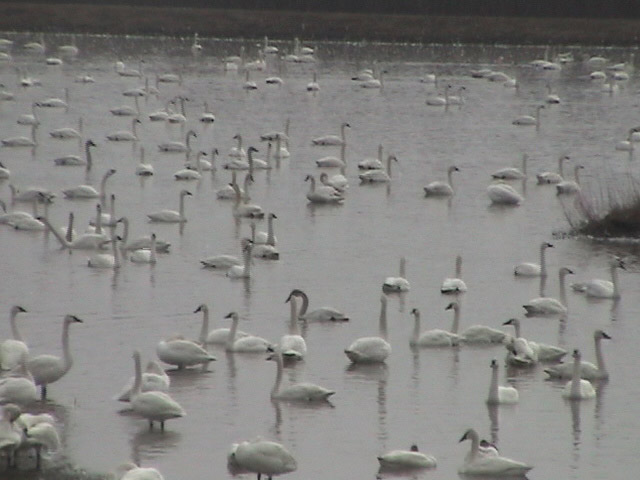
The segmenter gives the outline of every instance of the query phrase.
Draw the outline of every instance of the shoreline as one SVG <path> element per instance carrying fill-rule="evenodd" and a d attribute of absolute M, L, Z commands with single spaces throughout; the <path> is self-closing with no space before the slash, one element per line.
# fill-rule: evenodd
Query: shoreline
<path fill-rule="evenodd" d="M 232 10 L 80 4 L 49 4 L 2 2 L 0 6 L 0 30 L 13 32 L 36 31 L 55 33 L 186 36 L 196 33 L 204 37 L 231 38 L 259 38 L 266 35 L 275 39 L 291 39 L 298 37 L 311 41 L 352 41 L 433 43 L 547 45 L 629 46 L 638 45 L 640 36 L 640 20 L 616 19 L 470 17 L 328 13 L 313 12 Z"/>

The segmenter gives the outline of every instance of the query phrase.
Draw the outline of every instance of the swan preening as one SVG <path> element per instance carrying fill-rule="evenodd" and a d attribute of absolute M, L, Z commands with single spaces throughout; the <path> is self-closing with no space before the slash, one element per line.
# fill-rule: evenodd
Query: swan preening
<path fill-rule="evenodd" d="M 593 336 L 595 344 L 596 364 L 588 362 L 581 362 L 580 367 L 580 378 L 591 380 L 595 380 L 608 379 L 609 375 L 604 362 L 603 354 L 601 348 L 601 339 L 612 339 L 604 330 L 597 329 Z M 548 374 L 551 379 L 565 379 L 572 378 L 574 371 L 574 362 L 570 363 L 565 363 L 546 368 L 544 371 Z"/>
<path fill-rule="evenodd" d="M 335 391 L 327 389 L 321 386 L 311 383 L 306 382 L 294 383 L 281 388 L 283 372 L 283 359 L 280 347 L 275 347 L 274 351 L 267 359 L 275 362 L 277 366 L 277 370 L 275 382 L 271 392 L 271 399 L 281 401 L 304 402 L 311 402 L 328 401 L 330 396 L 334 395 Z"/>
<path fill-rule="evenodd" d="M 302 303 L 297 319 L 309 322 L 340 322 L 347 321 L 350 319 L 345 314 L 331 307 L 322 307 L 308 312 L 309 303 L 309 299 L 306 293 L 299 289 L 295 289 L 290 292 L 289 297 L 296 296 L 302 299 Z"/>
<path fill-rule="evenodd" d="M 590 381 L 585 379 L 581 378 L 581 355 L 579 350 L 575 349 L 572 356 L 574 360 L 573 365 L 572 379 L 565 385 L 562 395 L 565 398 L 569 400 L 581 400 L 593 398 L 597 395 L 594 388 Z"/>
<path fill-rule="evenodd" d="M 413 444 L 410 448 L 410 450 L 393 450 L 377 457 L 381 470 L 399 470 L 410 469 L 435 468 L 437 464 L 435 457 L 419 452 L 417 445 Z"/>
<path fill-rule="evenodd" d="M 483 452 L 480 448 L 480 444 L 478 433 L 473 429 L 468 429 L 459 441 L 471 440 L 471 450 L 466 456 L 463 465 L 458 469 L 458 473 L 470 475 L 507 476 L 523 476 L 534 467 L 521 462 L 490 453 Z"/>
<path fill-rule="evenodd" d="M 410 290 L 410 283 L 405 277 L 406 260 L 405 257 L 401 257 L 400 262 L 399 273 L 399 277 L 386 277 L 383 283 L 382 287 L 383 291 L 387 293 L 394 292 L 406 292 Z"/>
<path fill-rule="evenodd" d="M 58 166 L 86 166 L 86 170 L 90 170 L 92 167 L 92 157 L 90 147 L 94 147 L 98 146 L 90 139 L 87 139 L 84 144 L 85 148 L 84 149 L 85 156 L 86 157 L 82 158 L 76 155 L 69 155 L 61 157 L 54 159 L 54 164 Z"/>
<path fill-rule="evenodd" d="M 74 315 L 68 314 L 64 317 L 62 335 L 62 340 L 63 358 L 52 355 L 45 354 L 36 356 L 28 360 L 27 367 L 34 379 L 35 384 L 41 386 L 41 399 L 46 401 L 47 389 L 48 384 L 55 382 L 64 376 L 71 368 L 73 361 L 69 347 L 69 328 L 72 323 L 82 323 L 83 320 Z"/>
<path fill-rule="evenodd" d="M 554 246 L 548 242 L 542 242 L 540 246 L 540 264 L 531 263 L 527 262 L 518 264 L 514 268 L 514 274 L 518 276 L 546 276 L 547 274 L 545 257 L 545 253 L 547 248 L 551 248 Z"/>
<path fill-rule="evenodd" d="M 164 424 L 166 420 L 183 417 L 186 413 L 182 407 L 166 393 L 159 391 L 142 391 L 142 376 L 140 354 L 136 349 L 133 354 L 135 369 L 135 376 L 134 385 L 130 395 L 130 402 L 133 411 L 149 421 L 149 430 L 153 429 L 154 422 L 160 422 L 161 431 L 164 431 Z"/>
<path fill-rule="evenodd" d="M 430 183 L 424 187 L 425 196 L 449 196 L 453 195 L 454 191 L 452 184 L 452 176 L 453 172 L 458 172 L 459 168 L 455 166 L 450 166 L 447 171 L 447 181 L 435 181 Z"/>
<path fill-rule="evenodd" d="M 256 473 L 259 480 L 262 474 L 267 476 L 269 480 L 274 476 L 292 472 L 297 469 L 297 462 L 290 452 L 282 445 L 276 442 L 260 439 L 256 439 L 251 441 L 244 441 L 234 445 L 230 458 L 241 470 Z"/>
<path fill-rule="evenodd" d="M 383 294 L 380 299 L 381 303 L 381 308 L 379 322 L 379 336 L 362 337 L 354 341 L 345 351 L 346 355 L 352 363 L 377 363 L 384 362 L 391 352 L 391 346 L 387 340 L 387 297 Z"/>
<path fill-rule="evenodd" d="M 569 267 L 561 267 L 559 270 L 559 279 L 560 299 L 556 299 L 551 297 L 538 297 L 531 300 L 526 304 L 522 306 L 526 311 L 527 316 L 563 315 L 567 313 L 565 289 L 565 276 L 574 273 Z"/>
<path fill-rule="evenodd" d="M 491 379 L 487 401 L 487 404 L 491 405 L 502 404 L 513 404 L 518 403 L 519 399 L 518 390 L 511 386 L 507 387 L 498 385 L 498 373 L 499 367 L 496 360 L 494 358 L 490 364 L 492 371 Z"/>

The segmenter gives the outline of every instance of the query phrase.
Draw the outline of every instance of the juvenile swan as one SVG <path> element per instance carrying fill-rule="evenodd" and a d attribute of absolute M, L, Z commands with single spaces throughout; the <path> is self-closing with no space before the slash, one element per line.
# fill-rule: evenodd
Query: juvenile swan
<path fill-rule="evenodd" d="M 289 297 L 296 296 L 302 299 L 302 304 L 297 319 L 309 322 L 339 322 L 348 321 L 349 319 L 345 314 L 331 307 L 322 307 L 308 312 L 309 302 L 309 298 L 305 292 L 299 289 L 295 289 L 290 292 Z"/>

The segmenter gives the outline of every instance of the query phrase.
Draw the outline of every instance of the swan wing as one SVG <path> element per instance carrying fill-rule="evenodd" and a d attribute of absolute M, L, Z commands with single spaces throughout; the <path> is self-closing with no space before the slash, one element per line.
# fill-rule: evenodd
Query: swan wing
<path fill-rule="evenodd" d="M 350 360 L 355 363 L 365 363 L 384 362 L 391 352 L 391 346 L 387 341 L 380 337 L 363 337 L 353 342 L 345 351 L 345 353 Z"/>

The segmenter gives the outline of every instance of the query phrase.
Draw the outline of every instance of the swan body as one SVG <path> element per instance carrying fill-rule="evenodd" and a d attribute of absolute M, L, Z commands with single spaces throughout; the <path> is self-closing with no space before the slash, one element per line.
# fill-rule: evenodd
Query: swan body
<path fill-rule="evenodd" d="M 168 392 L 170 384 L 170 378 L 167 374 L 156 361 L 149 361 L 144 372 L 142 373 L 141 384 L 141 392 L 153 391 Z M 129 380 L 121 392 L 117 397 L 117 400 L 123 402 L 130 402 L 131 397 L 135 383 L 135 375 L 129 379 Z"/>
<path fill-rule="evenodd" d="M 536 176 L 538 184 L 558 184 L 564 181 L 564 176 L 563 167 L 564 161 L 571 159 L 568 155 L 561 155 L 558 160 L 558 172 L 553 172 L 549 171 L 538 173 Z"/>
<path fill-rule="evenodd" d="M 20 358 L 17 365 L 11 371 L 8 376 L 0 379 L 0 404 L 13 403 L 20 405 L 26 405 L 38 400 L 37 386 L 35 384 L 32 376 L 26 367 L 28 353 L 23 353 Z"/>
<path fill-rule="evenodd" d="M 595 389 L 589 380 L 583 379 L 581 377 L 581 355 L 579 349 L 574 349 L 573 356 L 574 360 L 573 365 L 572 379 L 566 384 L 562 393 L 563 398 L 570 400 L 582 400 L 594 398 L 596 395 Z"/>
<path fill-rule="evenodd" d="M 410 290 L 410 285 L 409 281 L 405 277 L 405 273 L 406 261 L 405 257 L 401 257 L 400 261 L 399 276 L 397 277 L 386 277 L 383 283 L 382 287 L 383 291 L 388 292 L 406 292 Z"/>
<path fill-rule="evenodd" d="M 86 233 L 69 240 L 62 235 L 59 230 L 53 227 L 45 217 L 37 217 L 37 219 L 45 224 L 50 232 L 51 231 L 60 243 L 63 248 L 89 250 L 95 250 L 102 249 L 105 244 L 109 239 L 105 233 Z"/>
<path fill-rule="evenodd" d="M 20 450 L 34 449 L 36 456 L 36 469 L 40 469 L 41 461 L 41 455 L 43 448 L 48 455 L 55 455 L 59 450 L 61 446 L 60 436 L 55 426 L 55 419 L 49 414 L 32 415 L 28 413 L 23 413 L 16 419 L 15 424 L 17 427 L 22 429 L 24 436 L 22 444 L 20 446 Z"/>
<path fill-rule="evenodd" d="M 243 261 L 242 265 L 234 265 L 230 266 L 226 273 L 226 276 L 232 278 L 250 278 L 251 274 L 251 265 L 252 245 L 251 241 L 243 244 Z"/>
<path fill-rule="evenodd" d="M 298 323 L 298 311 L 296 297 L 290 295 L 285 301 L 290 303 L 290 318 L 288 334 L 282 336 L 279 346 L 279 354 L 285 358 L 290 359 L 300 360 L 304 358 L 307 352 L 307 347 L 305 339 L 300 334 Z"/>
<path fill-rule="evenodd" d="M 111 133 L 106 136 L 107 140 L 114 141 L 131 141 L 135 142 L 138 141 L 136 126 L 136 124 L 141 123 L 137 117 L 132 120 L 132 131 L 122 130 Z"/>
<path fill-rule="evenodd" d="M 69 155 L 57 158 L 53 161 L 56 166 L 87 166 L 87 169 L 90 169 L 92 165 L 91 147 L 96 147 L 96 144 L 90 139 L 85 141 L 85 157 L 83 158 L 76 155 Z"/>
<path fill-rule="evenodd" d="M 200 151 L 197 155 L 196 159 L 195 170 L 188 167 L 187 165 L 185 168 L 181 169 L 174 173 L 174 179 L 177 180 L 189 181 L 192 180 L 200 180 L 202 177 L 202 170 L 200 162 L 201 155 L 207 155 L 206 152 Z"/>
<path fill-rule="evenodd" d="M 99 191 L 94 187 L 90 185 L 81 185 L 63 190 L 64 198 L 73 199 L 80 199 L 105 198 L 105 189 L 107 180 L 116 173 L 116 169 L 109 169 L 103 176 L 100 185 L 100 189 Z"/>
<path fill-rule="evenodd" d="M 500 181 L 487 186 L 487 192 L 492 204 L 507 205 L 520 205 L 525 199 L 511 186 Z"/>
<path fill-rule="evenodd" d="M 450 166 L 448 169 L 448 181 L 435 181 L 430 183 L 424 187 L 425 196 L 449 196 L 453 195 L 454 191 L 452 184 L 452 173 L 459 171 L 459 168 L 455 166 Z"/>
<path fill-rule="evenodd" d="M 17 124 L 22 125 L 39 125 L 40 123 L 37 112 L 38 103 L 34 102 L 32 104 L 32 114 L 26 114 L 20 115 L 16 121 Z"/>
<path fill-rule="evenodd" d="M 344 351 L 346 355 L 352 363 L 377 363 L 384 362 L 391 353 L 391 346 L 386 339 L 387 335 L 387 324 L 386 315 L 387 299 L 384 293 L 381 297 L 381 308 L 379 324 L 379 336 L 363 337 L 356 340 Z"/>
<path fill-rule="evenodd" d="M 491 405 L 502 404 L 513 404 L 518 403 L 519 399 L 518 391 L 513 387 L 498 386 L 498 366 L 497 362 L 494 358 L 491 363 L 492 374 L 488 397 L 487 400 L 487 404 Z"/>
<path fill-rule="evenodd" d="M 328 135 L 314 138 L 312 141 L 312 145 L 317 146 L 339 146 L 346 145 L 345 134 L 345 129 L 351 126 L 345 122 L 341 124 L 341 136 L 333 135 Z"/>
<path fill-rule="evenodd" d="M 501 476 L 523 476 L 534 467 L 521 462 L 510 459 L 506 457 L 489 455 L 482 453 L 479 446 L 479 438 L 474 429 L 469 429 L 465 433 L 460 441 L 471 440 L 472 444 L 470 452 L 466 455 L 464 463 L 458 470 L 459 474 L 474 475 Z"/>
<path fill-rule="evenodd" d="M 316 188 L 316 179 L 311 175 L 307 175 L 304 181 L 310 181 L 310 188 L 306 195 L 307 199 L 312 203 L 319 203 L 323 204 L 334 203 L 342 203 L 345 199 L 342 193 L 337 190 L 333 187 L 323 185 Z"/>
<path fill-rule="evenodd" d="M 225 316 L 225 318 L 232 318 L 232 325 L 225 345 L 225 349 L 230 352 L 249 353 L 265 353 L 274 347 L 267 339 L 252 335 L 247 335 L 243 337 L 237 338 L 237 330 L 239 319 L 237 312 L 232 312 Z"/>
<path fill-rule="evenodd" d="M 207 304 L 200 304 L 194 312 L 194 313 L 203 312 L 203 318 L 199 340 L 200 343 L 209 345 L 213 344 L 218 345 L 225 345 L 230 333 L 230 328 L 225 327 L 209 330 L 209 310 Z M 236 338 L 240 338 L 248 336 L 247 333 L 237 329 L 236 334 Z"/>
<path fill-rule="evenodd" d="M 267 230 L 265 233 L 264 231 L 256 232 L 255 237 L 253 240 L 254 245 L 265 244 L 270 244 L 274 245 L 277 243 L 277 239 L 274 234 L 273 224 L 273 220 L 278 218 L 274 213 L 269 213 L 267 217 Z"/>
<path fill-rule="evenodd" d="M 527 340 L 521 337 L 521 323 L 517 318 L 512 318 L 502 324 L 515 326 L 515 338 L 511 345 L 507 345 L 508 349 L 518 357 L 513 363 L 519 365 L 523 362 L 530 364 L 538 361 L 543 362 L 553 362 L 561 360 L 568 352 L 564 349 L 554 346 Z M 510 362 L 512 356 L 508 356 L 506 361 Z"/>
<path fill-rule="evenodd" d="M 576 165 L 574 168 L 574 180 L 564 180 L 556 185 L 556 192 L 558 195 L 567 194 L 573 194 L 577 193 L 581 190 L 579 178 L 579 171 L 585 167 L 582 165 Z"/>
<path fill-rule="evenodd" d="M 200 262 L 203 266 L 207 268 L 222 269 L 228 269 L 233 266 L 237 266 L 242 265 L 243 261 L 236 256 L 230 255 L 214 255 L 200 260 Z"/>
<path fill-rule="evenodd" d="M 528 154 L 523 154 L 522 163 L 522 170 L 514 167 L 508 167 L 500 169 L 491 174 L 492 178 L 496 179 L 505 180 L 517 180 L 522 179 L 526 177 L 526 169 L 528 158 Z"/>
<path fill-rule="evenodd" d="M 611 281 L 600 279 L 594 279 L 584 283 L 583 286 L 586 296 L 594 298 L 611 298 L 613 299 L 620 298 L 617 270 L 618 268 L 625 269 L 624 263 L 620 260 L 616 258 L 610 262 L 610 267 Z"/>
<path fill-rule="evenodd" d="M 596 357 L 596 364 L 581 361 L 580 366 L 580 378 L 591 380 L 597 380 L 606 379 L 610 376 L 605 365 L 601 347 L 601 339 L 612 339 L 606 332 L 598 329 L 594 333 L 594 337 Z M 544 369 L 551 379 L 569 379 L 573 377 L 574 363 L 564 363 Z"/>
<path fill-rule="evenodd" d="M 414 326 L 413 333 L 410 339 L 410 346 L 415 347 L 450 347 L 459 345 L 461 338 L 457 333 L 439 329 L 428 330 L 420 333 L 420 311 L 415 307 L 411 312 L 414 317 Z"/>
<path fill-rule="evenodd" d="M 295 289 L 290 292 L 289 297 L 296 296 L 302 299 L 302 304 L 297 319 L 309 322 L 337 322 L 348 321 L 349 319 L 345 314 L 331 307 L 322 307 L 308 312 L 309 300 L 307 294 L 303 291 L 299 289 Z"/>
<path fill-rule="evenodd" d="M 83 320 L 74 315 L 69 314 L 64 317 L 62 338 L 63 358 L 52 355 L 43 354 L 32 358 L 28 360 L 26 366 L 33 376 L 35 384 L 41 386 L 41 399 L 45 401 L 47 389 L 48 384 L 55 382 L 64 376 L 72 367 L 73 361 L 69 348 L 69 326 L 73 323 L 82 323 Z"/>
<path fill-rule="evenodd" d="M 93 268 L 106 269 L 116 269 L 120 267 L 120 256 L 119 251 L 116 244 L 119 237 L 114 236 L 110 241 L 112 248 L 112 253 L 95 253 L 89 258 L 87 263 L 89 267 Z"/>
<path fill-rule="evenodd" d="M 322 172 L 320 175 L 320 181 L 323 185 L 332 187 L 340 192 L 344 193 L 349 187 L 347 178 L 344 173 L 345 169 L 341 168 L 341 173 L 333 175 L 330 178 L 326 172 Z"/>
<path fill-rule="evenodd" d="M 153 427 L 153 422 L 160 422 L 161 430 L 164 431 L 164 423 L 166 420 L 183 417 L 187 414 L 182 407 L 166 393 L 158 391 L 148 391 L 144 392 L 141 390 L 142 382 L 142 376 L 140 358 L 140 353 L 136 351 L 133 353 L 135 366 L 135 377 L 133 389 L 130 396 L 130 401 L 132 409 L 135 413 L 143 417 L 149 421 L 150 431 Z"/>
<path fill-rule="evenodd" d="M 161 340 L 156 347 L 156 353 L 159 359 L 163 362 L 175 366 L 180 369 L 197 365 L 202 365 L 204 368 L 209 362 L 217 360 L 201 346 L 193 341 L 185 339 L 181 336 L 176 336 L 165 340 Z"/>
<path fill-rule="evenodd" d="M 381 469 L 396 470 L 430 468 L 435 468 L 437 464 L 435 457 L 419 452 L 417 445 L 412 445 L 410 450 L 393 450 L 377 457 Z"/>
<path fill-rule="evenodd" d="M 540 246 L 540 264 L 531 263 L 527 262 L 518 264 L 514 268 L 514 274 L 518 276 L 525 276 L 529 277 L 536 276 L 547 276 L 545 254 L 547 248 L 551 248 L 554 246 L 547 242 L 542 242 Z"/>
<path fill-rule="evenodd" d="M 81 116 L 78 122 L 79 126 L 77 130 L 73 128 L 69 127 L 65 127 L 56 129 L 49 132 L 50 136 L 55 139 L 65 140 L 68 139 L 82 139 L 83 120 Z"/>
<path fill-rule="evenodd" d="M 180 192 L 179 203 L 179 211 L 167 210 L 167 209 L 158 211 L 147 214 L 147 216 L 151 222 L 168 223 L 183 223 L 187 221 L 184 212 L 184 197 L 193 195 L 188 190 L 183 190 Z"/>
<path fill-rule="evenodd" d="M 152 232 L 151 237 L 151 245 L 149 249 L 146 248 L 134 250 L 129 259 L 134 263 L 150 264 L 154 264 L 157 262 L 156 251 L 156 234 Z"/>
<path fill-rule="evenodd" d="M 260 439 L 248 442 L 246 441 L 239 443 L 232 454 L 232 456 L 239 467 L 243 470 L 259 474 L 257 476 L 264 475 L 271 479 L 272 476 L 293 472 L 297 469 L 297 463 L 295 459 L 285 447 L 279 443 Z"/>
<path fill-rule="evenodd" d="M 264 210 L 259 205 L 247 203 L 247 201 L 242 199 L 242 195 L 240 191 L 240 187 L 236 184 L 232 184 L 235 194 L 235 203 L 233 209 L 233 214 L 235 217 L 256 218 L 264 218 Z M 245 183 L 245 198 L 247 195 L 247 187 L 250 183 Z M 251 177 L 249 177 L 250 181 Z"/>
<path fill-rule="evenodd" d="M 465 283 L 461 278 L 462 258 L 459 254 L 456 258 L 455 277 L 447 278 L 444 279 L 440 289 L 441 293 L 448 294 L 454 293 L 452 294 L 462 293 L 467 291 L 467 287 Z"/>
<path fill-rule="evenodd" d="M 383 147 L 381 143 L 378 147 L 378 158 L 366 158 L 358 163 L 358 169 L 363 170 L 376 170 L 384 168 L 383 161 Z"/>
<path fill-rule="evenodd" d="M 312 81 L 307 84 L 305 89 L 309 92 L 316 92 L 320 90 L 320 86 L 317 80 L 317 72 L 314 71 Z"/>
<path fill-rule="evenodd" d="M 155 171 L 154 167 L 151 163 L 145 162 L 145 148 L 140 146 L 140 159 L 138 164 L 135 170 L 135 174 L 139 176 L 150 176 L 154 175 Z"/>
<path fill-rule="evenodd" d="M 37 142 L 35 136 L 37 127 L 36 123 L 31 126 L 31 137 L 20 136 L 14 137 L 5 138 L 0 141 L 3 147 L 33 147 L 37 146 Z"/>
<path fill-rule="evenodd" d="M 120 465 L 117 470 L 116 476 L 117 480 L 164 480 L 164 478 L 160 472 L 156 469 L 151 467 L 140 467 L 133 463 L 127 462 L 127 463 Z"/>
<path fill-rule="evenodd" d="M 390 182 L 391 178 L 391 166 L 393 161 L 398 161 L 394 155 L 390 155 L 387 157 L 386 170 L 382 169 L 378 169 L 368 170 L 358 175 L 359 178 L 362 183 L 385 183 Z"/>
<path fill-rule="evenodd" d="M 158 147 L 160 151 L 167 152 L 182 153 L 187 152 L 191 150 L 190 145 L 190 137 L 197 137 L 197 133 L 193 130 L 189 130 L 186 134 L 185 142 L 175 141 L 170 141 L 161 143 Z"/>
<path fill-rule="evenodd" d="M 540 125 L 540 111 L 545 106 L 541 105 L 536 107 L 536 111 L 535 116 L 527 115 L 523 115 L 518 117 L 512 121 L 512 124 L 518 126 L 526 126 L 535 125 L 538 129 Z"/>
<path fill-rule="evenodd" d="M 10 312 L 10 320 L 9 320 L 13 338 L 4 340 L 0 345 L 0 368 L 3 370 L 11 370 L 15 368 L 19 365 L 21 358 L 29 354 L 29 349 L 27 345 L 23 340 L 16 322 L 18 313 L 27 313 L 27 310 L 20 306 L 16 305 L 11 307 Z"/>
<path fill-rule="evenodd" d="M 321 386 L 311 383 L 305 382 L 295 383 L 281 388 L 283 372 L 283 358 L 280 348 L 276 347 L 274 352 L 266 360 L 275 361 L 277 366 L 277 373 L 274 385 L 271 392 L 271 399 L 279 401 L 302 402 L 306 403 L 328 401 L 329 397 L 335 394 L 335 391 L 327 389 Z"/>
<path fill-rule="evenodd" d="M 573 274 L 572 270 L 566 267 L 560 267 L 559 274 L 560 297 L 563 301 L 550 297 L 538 297 L 531 300 L 522 307 L 525 308 L 527 317 L 528 316 L 564 315 L 568 312 L 567 308 L 564 303 L 565 291 L 564 283 L 566 274 Z"/>

